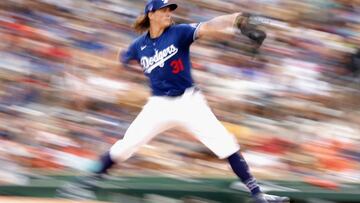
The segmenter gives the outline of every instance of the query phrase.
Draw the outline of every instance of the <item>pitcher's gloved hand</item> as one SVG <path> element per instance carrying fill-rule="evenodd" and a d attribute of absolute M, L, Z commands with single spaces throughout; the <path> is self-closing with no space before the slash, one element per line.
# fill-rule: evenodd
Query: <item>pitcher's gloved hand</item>
<path fill-rule="evenodd" d="M 263 31 L 257 28 L 257 25 L 262 23 L 259 21 L 258 23 L 257 17 L 247 13 L 243 13 L 238 15 L 235 21 L 235 27 L 240 30 L 242 34 L 246 36 L 254 42 L 256 43 L 257 47 L 260 47 L 265 39 L 266 39 L 266 33 Z"/>

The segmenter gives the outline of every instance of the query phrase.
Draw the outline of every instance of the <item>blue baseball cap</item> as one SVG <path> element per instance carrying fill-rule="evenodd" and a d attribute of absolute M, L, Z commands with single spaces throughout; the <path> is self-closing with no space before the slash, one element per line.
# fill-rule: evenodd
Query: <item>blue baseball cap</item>
<path fill-rule="evenodd" d="M 146 5 L 145 8 L 144 13 L 147 14 L 150 12 L 152 12 L 160 9 L 165 7 L 169 7 L 172 11 L 176 9 L 178 7 L 177 4 L 173 4 L 169 3 L 169 0 L 149 0 Z"/>

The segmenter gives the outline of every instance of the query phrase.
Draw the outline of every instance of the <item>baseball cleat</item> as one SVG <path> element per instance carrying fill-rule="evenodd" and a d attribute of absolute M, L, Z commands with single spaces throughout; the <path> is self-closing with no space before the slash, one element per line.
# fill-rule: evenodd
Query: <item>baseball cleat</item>
<path fill-rule="evenodd" d="M 254 203 L 289 203 L 290 201 L 291 200 L 287 197 L 282 197 L 274 195 L 264 194 L 265 193 L 261 193 L 253 197 Z"/>

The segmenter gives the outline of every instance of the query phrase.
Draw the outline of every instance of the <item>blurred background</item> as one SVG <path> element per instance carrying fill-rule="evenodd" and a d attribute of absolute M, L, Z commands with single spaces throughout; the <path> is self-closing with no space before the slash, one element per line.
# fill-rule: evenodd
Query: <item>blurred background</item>
<path fill-rule="evenodd" d="M 338 183 L 360 183 L 360 1 L 356 0 L 206 0 L 177 1 L 179 7 L 174 14 L 176 23 L 191 23 L 205 21 L 219 15 L 245 11 L 264 15 L 272 19 L 270 25 L 265 26 L 268 36 L 259 54 L 254 58 L 249 41 L 240 35 L 236 40 L 198 41 L 192 45 L 193 74 L 214 112 L 223 123 L 237 138 L 252 171 L 259 180 L 308 180 L 314 177 Z M 0 183 L 23 184 L 28 174 L 70 174 L 81 173 L 117 140 L 122 138 L 126 129 L 138 113 L 149 95 L 147 80 L 142 74 L 126 70 L 119 64 L 117 54 L 119 49 L 127 47 L 138 35 L 130 28 L 136 17 L 142 13 L 145 0 L 5 0 L 0 3 Z M 129 160 L 110 172 L 115 175 L 130 176 L 163 176 L 188 178 L 215 177 L 235 178 L 227 163 L 214 155 L 189 135 L 179 130 L 172 130 L 159 135 Z"/>

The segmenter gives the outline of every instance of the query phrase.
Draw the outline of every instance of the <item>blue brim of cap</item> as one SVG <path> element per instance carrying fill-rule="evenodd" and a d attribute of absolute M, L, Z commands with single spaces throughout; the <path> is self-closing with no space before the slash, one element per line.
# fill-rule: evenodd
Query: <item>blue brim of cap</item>
<path fill-rule="evenodd" d="M 174 10 L 178 7 L 177 4 L 166 4 L 162 6 L 159 8 L 159 9 L 167 7 L 169 7 L 172 12 Z"/>

